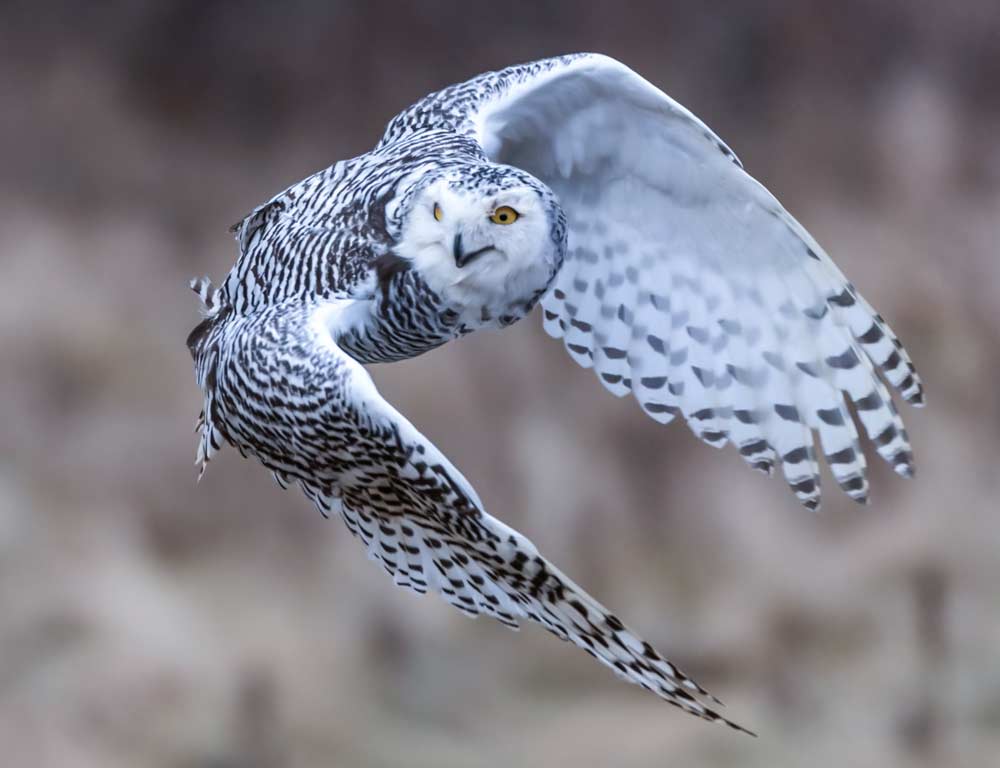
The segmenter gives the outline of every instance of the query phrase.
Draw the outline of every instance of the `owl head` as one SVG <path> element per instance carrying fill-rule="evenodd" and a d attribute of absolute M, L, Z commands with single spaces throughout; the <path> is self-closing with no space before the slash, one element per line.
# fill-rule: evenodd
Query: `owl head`
<path fill-rule="evenodd" d="M 457 167 L 429 181 L 414 195 L 404 218 L 401 235 L 394 249 L 441 299 L 462 314 L 471 327 L 495 324 L 503 317 L 524 316 L 562 263 L 566 246 L 565 217 L 552 190 L 529 174 L 512 167 L 485 163 Z"/>

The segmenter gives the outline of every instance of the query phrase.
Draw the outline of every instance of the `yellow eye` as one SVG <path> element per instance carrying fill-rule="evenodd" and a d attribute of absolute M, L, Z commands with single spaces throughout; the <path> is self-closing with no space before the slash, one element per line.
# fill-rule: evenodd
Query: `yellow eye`
<path fill-rule="evenodd" d="M 490 217 L 491 221 L 496 224 L 506 225 L 511 224 L 518 219 L 520 213 L 508 206 L 502 206 L 497 208 Z"/>
<path fill-rule="evenodd" d="M 443 217 L 443 212 L 440 206 L 436 202 L 433 209 L 433 215 L 436 221 L 441 221 Z"/>

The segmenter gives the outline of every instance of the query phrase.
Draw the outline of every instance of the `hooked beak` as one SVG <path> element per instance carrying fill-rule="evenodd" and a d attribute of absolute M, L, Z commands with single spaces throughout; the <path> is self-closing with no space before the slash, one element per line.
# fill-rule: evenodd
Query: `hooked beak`
<path fill-rule="evenodd" d="M 462 239 L 461 234 L 456 234 L 453 243 L 453 254 L 456 266 L 462 268 L 487 251 L 492 250 L 494 246 L 492 244 L 471 252 L 464 252 L 462 246 Z"/>

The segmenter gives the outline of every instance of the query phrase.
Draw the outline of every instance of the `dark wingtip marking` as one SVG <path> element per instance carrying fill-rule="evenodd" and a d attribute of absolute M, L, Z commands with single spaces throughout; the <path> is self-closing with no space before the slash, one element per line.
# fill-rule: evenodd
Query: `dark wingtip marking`
<path fill-rule="evenodd" d="M 897 437 L 898 431 L 894 424 L 889 424 L 880 434 L 873 438 L 872 442 L 878 447 L 884 447 Z"/>
<path fill-rule="evenodd" d="M 839 483 L 841 488 L 846 492 L 850 493 L 863 491 L 866 487 L 864 476 L 856 475 L 845 479 Z"/>
<path fill-rule="evenodd" d="M 816 492 L 818 488 L 818 483 L 816 477 L 809 477 L 791 484 L 791 488 L 797 493 L 808 495 L 810 495 Z M 818 500 L 815 501 L 818 505 Z M 805 503 L 808 507 L 808 502 Z"/>
<path fill-rule="evenodd" d="M 856 354 L 852 348 L 849 348 L 839 355 L 827 357 L 826 361 L 829 366 L 835 369 L 849 370 L 858 365 L 859 360 Z"/>
<path fill-rule="evenodd" d="M 745 457 L 750 457 L 768 450 L 769 446 L 766 440 L 761 439 L 744 444 L 739 449 L 739 453 Z"/>
<path fill-rule="evenodd" d="M 869 329 L 865 333 L 858 337 L 857 337 L 859 341 L 865 344 L 873 344 L 882 339 L 884 335 L 878 323 L 873 322 Z"/>
<path fill-rule="evenodd" d="M 828 301 L 840 307 L 848 307 L 852 306 L 856 303 L 851 291 L 851 287 L 848 285 L 841 293 L 831 296 Z"/>
<path fill-rule="evenodd" d="M 814 320 L 821 320 L 826 315 L 829 310 L 829 304 L 822 304 L 817 306 L 808 308 L 802 311 L 806 316 Z"/>
<path fill-rule="evenodd" d="M 680 409 L 676 406 L 653 402 L 647 402 L 642 406 L 650 413 L 660 414 L 665 413 L 675 416 L 680 413 Z"/>
<path fill-rule="evenodd" d="M 855 406 L 858 411 L 871 411 L 876 410 L 882 407 L 883 401 L 879 394 L 874 390 L 867 395 L 855 401 Z"/>
<path fill-rule="evenodd" d="M 830 409 L 817 409 L 816 413 L 822 422 L 832 426 L 841 426 L 845 423 L 843 413 L 840 408 L 832 408 Z"/>
<path fill-rule="evenodd" d="M 853 463 L 856 459 L 856 454 L 853 447 L 848 447 L 827 455 L 826 457 L 828 464 L 846 464 Z"/>
<path fill-rule="evenodd" d="M 728 432 L 724 431 L 710 430 L 706 430 L 700 433 L 700 438 L 709 443 L 721 442 L 728 439 Z"/>
<path fill-rule="evenodd" d="M 774 409 L 778 416 L 788 421 L 796 422 L 800 422 L 799 412 L 795 406 L 782 404 L 775 404 Z"/>
<path fill-rule="evenodd" d="M 782 461 L 786 463 L 799 463 L 809 459 L 809 452 L 806 447 L 801 446 L 785 453 L 782 457 Z"/>
<path fill-rule="evenodd" d="M 904 478 L 911 478 L 915 476 L 916 472 L 912 451 L 905 450 L 901 450 L 891 457 L 891 462 L 895 471 Z"/>
<path fill-rule="evenodd" d="M 720 722 L 739 732 L 746 734 L 754 738 L 758 738 L 758 734 L 755 732 L 747 728 L 725 718 L 713 712 L 710 713 Z M 716 700 L 720 706 L 725 706 L 721 703 Z"/>

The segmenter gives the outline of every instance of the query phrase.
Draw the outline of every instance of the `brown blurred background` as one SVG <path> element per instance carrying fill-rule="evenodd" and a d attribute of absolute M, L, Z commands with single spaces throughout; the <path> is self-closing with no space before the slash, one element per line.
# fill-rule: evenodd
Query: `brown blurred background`
<path fill-rule="evenodd" d="M 995 0 L 706 3 L 323 3 L 5 3 L 0 11 L 0 760 L 4 766 L 267 768 L 326 766 L 979 766 L 1000 764 L 1000 397 L 1000 9 Z M 325 521 L 299 495 L 280 491 L 260 467 L 225 451 L 196 487 L 192 427 L 201 402 L 183 340 L 198 318 L 190 275 L 224 276 L 236 254 L 227 226 L 290 182 L 375 144 L 387 119 L 426 92 L 489 69 L 577 49 L 616 55 L 705 119 L 824 245 L 903 337 L 928 386 L 928 409 L 902 409 L 917 451 L 919 476 L 903 482 L 872 457 L 873 506 L 856 508 L 829 483 L 822 514 L 800 510 L 783 483 L 750 473 L 732 451 L 712 452 L 679 424 L 661 428 L 577 369 L 533 318 L 502 334 L 481 333 L 419 359 L 373 370 L 383 393 L 456 460 L 494 513 L 531 536 L 555 561 L 729 704 L 729 715 L 762 733 L 757 741 L 684 717 L 533 626 L 516 635 L 487 620 L 471 622 L 439 601 L 396 590 L 337 520 Z"/>

